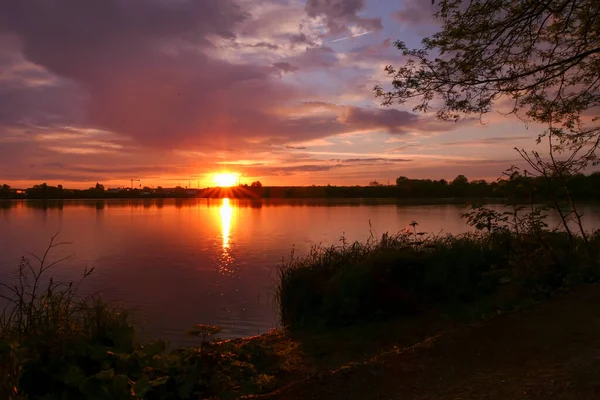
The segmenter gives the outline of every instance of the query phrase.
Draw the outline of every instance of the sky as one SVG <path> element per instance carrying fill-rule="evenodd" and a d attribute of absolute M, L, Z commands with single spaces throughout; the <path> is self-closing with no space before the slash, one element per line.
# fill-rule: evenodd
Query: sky
<path fill-rule="evenodd" d="M 131 179 L 139 179 L 144 186 L 212 186 L 214 173 L 239 173 L 242 184 L 259 180 L 265 185 L 367 185 L 370 181 L 393 182 L 399 175 L 411 178 L 450 179 L 461 173 L 472 179 L 497 179 L 511 164 L 522 164 L 513 147 L 533 148 L 540 129 L 502 114 L 498 108 L 483 118 L 456 122 L 437 121 L 433 113 L 415 114 L 410 105 L 383 107 L 373 95 L 373 85 L 391 82 L 383 69 L 387 64 L 400 65 L 404 59 L 392 43 L 399 39 L 416 48 L 423 37 L 436 31 L 435 6 L 424 0 L 34 0 L 0 2 L 0 182 L 23 188 L 43 182 L 85 189 L 100 181 L 107 187 L 129 186 Z"/>

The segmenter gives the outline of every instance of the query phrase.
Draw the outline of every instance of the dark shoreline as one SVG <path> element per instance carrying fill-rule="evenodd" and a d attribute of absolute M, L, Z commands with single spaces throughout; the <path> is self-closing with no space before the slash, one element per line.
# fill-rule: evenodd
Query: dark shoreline
<path fill-rule="evenodd" d="M 505 198 L 366 198 L 287 198 L 253 199 L 233 198 L 236 206 L 244 208 L 248 207 L 253 208 L 287 206 L 308 207 L 332 207 L 387 206 L 463 206 L 476 205 L 507 205 L 530 206 L 529 202 L 524 200 L 515 202 Z M 210 198 L 202 197 L 180 198 L 175 197 L 159 198 L 117 198 L 61 199 L 0 199 L 0 209 L 9 209 L 21 205 L 27 208 L 40 209 L 59 209 L 65 206 L 79 205 L 101 209 L 107 207 L 127 205 L 149 207 L 155 206 L 160 207 L 173 204 L 178 207 L 194 204 L 220 205 L 223 198 Z M 580 205 L 599 205 L 598 201 L 589 200 L 577 202 Z M 535 201 L 537 205 L 551 205 L 549 201 Z"/>

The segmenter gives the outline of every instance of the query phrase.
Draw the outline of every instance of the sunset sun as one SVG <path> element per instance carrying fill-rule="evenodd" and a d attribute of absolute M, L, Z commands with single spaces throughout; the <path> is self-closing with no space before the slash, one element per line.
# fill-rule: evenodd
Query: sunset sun
<path fill-rule="evenodd" d="M 214 182 L 220 187 L 230 187 L 235 185 L 237 181 L 237 175 L 232 173 L 221 173 L 219 174 L 215 174 L 213 178 Z"/>

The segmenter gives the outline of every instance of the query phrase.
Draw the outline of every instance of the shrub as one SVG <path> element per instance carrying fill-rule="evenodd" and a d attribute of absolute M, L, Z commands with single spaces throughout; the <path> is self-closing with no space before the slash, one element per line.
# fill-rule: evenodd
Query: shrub
<path fill-rule="evenodd" d="M 573 243 L 566 233 L 541 229 L 544 225 L 538 214 L 509 220 L 506 214 L 485 211 L 478 215 L 472 215 L 470 221 L 484 232 L 445 237 L 423 235 L 417 232 L 415 222 L 412 231 L 402 231 L 395 235 L 384 234 L 380 240 L 371 239 L 366 243 L 326 247 L 314 247 L 308 256 L 303 258 L 292 258 L 278 267 L 278 280 L 275 294 L 283 324 L 291 328 L 342 325 L 392 317 L 414 315 L 426 310 L 454 304 L 476 301 L 482 297 L 496 292 L 500 284 L 509 282 L 533 293 L 551 294 L 574 283 L 599 279 L 599 258 L 597 253 L 590 253 L 589 249 L 598 248 L 598 234 L 592 235 L 587 246 L 582 237 L 576 237 Z"/>
<path fill-rule="evenodd" d="M 201 338 L 198 347 L 179 349 L 168 352 L 166 342 L 138 343 L 134 329 L 128 322 L 127 315 L 96 298 L 81 298 L 76 295 L 79 284 L 93 272 L 85 271 L 80 282 L 75 284 L 45 280 L 45 273 L 57 263 L 48 263 L 48 251 L 64 243 L 55 243 L 54 236 L 44 257 L 35 257 L 39 264 L 36 268 L 26 259 L 22 260 L 15 285 L 2 285 L 3 291 L 1 295 L 8 304 L 0 318 L 0 398 L 22 399 L 185 399 L 234 394 L 241 390 L 251 393 L 267 389 L 273 377 L 257 372 L 249 355 L 241 350 L 245 347 L 232 342 L 218 343 L 209 337 L 219 331 L 216 327 L 198 325 L 188 332 Z"/>

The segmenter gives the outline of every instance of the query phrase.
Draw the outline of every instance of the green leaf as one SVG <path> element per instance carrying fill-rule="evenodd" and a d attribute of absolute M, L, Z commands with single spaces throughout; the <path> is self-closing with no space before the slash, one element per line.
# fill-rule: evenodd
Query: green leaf
<path fill-rule="evenodd" d="M 13 346 L 11 342 L 7 340 L 1 340 L 0 343 L 0 354 L 4 354 L 7 353 L 13 349 Z"/>
<path fill-rule="evenodd" d="M 135 396 L 138 398 L 143 398 L 151 388 L 150 379 L 146 376 L 144 376 L 135 383 L 134 388 Z"/>
<path fill-rule="evenodd" d="M 101 371 L 96 374 L 95 375 L 96 378 L 102 381 L 109 381 L 113 379 L 115 375 L 115 370 L 113 369 L 108 369 L 110 370 L 105 370 Z"/>
<path fill-rule="evenodd" d="M 194 388 L 194 384 L 190 382 L 186 382 L 179 386 L 177 390 L 180 397 L 184 398 L 188 398 L 192 392 Z"/>
<path fill-rule="evenodd" d="M 57 400 L 58 398 L 58 396 L 54 394 L 48 394 L 41 397 L 40 396 L 40 400 Z"/>
<path fill-rule="evenodd" d="M 133 327 L 128 325 L 122 325 L 112 331 L 111 335 L 111 339 L 114 341 L 115 347 L 118 351 L 129 352 L 133 349 L 134 338 L 135 336 L 135 332 Z"/>
<path fill-rule="evenodd" d="M 71 365 L 66 372 L 63 377 L 63 382 L 69 386 L 76 387 L 80 385 L 85 377 L 85 375 L 78 366 Z"/>
<path fill-rule="evenodd" d="M 107 388 L 101 382 L 97 380 L 92 377 L 87 377 L 84 381 L 79 387 L 81 393 L 85 395 L 88 399 L 99 400 L 113 400 L 113 398 L 110 394 Z"/>
<path fill-rule="evenodd" d="M 131 354 L 127 353 L 117 353 L 115 356 L 119 361 L 123 362 L 127 362 L 130 360 L 131 356 Z"/>
<path fill-rule="evenodd" d="M 103 346 L 99 346 L 95 345 L 97 346 L 89 346 L 88 349 L 89 354 L 91 359 L 97 361 L 104 360 L 107 356 L 107 350 Z"/>
<path fill-rule="evenodd" d="M 165 342 L 161 341 L 157 341 L 157 342 L 152 343 L 141 346 L 140 350 L 142 354 L 146 355 L 151 357 L 163 353 L 166 348 L 166 346 Z"/>
<path fill-rule="evenodd" d="M 149 365 L 156 370 L 158 370 L 164 372 L 168 371 L 170 359 L 166 356 L 154 356 Z"/>
<path fill-rule="evenodd" d="M 169 379 L 169 376 L 166 376 L 150 381 L 150 383 L 152 387 L 156 387 L 167 383 Z"/>
<path fill-rule="evenodd" d="M 119 394 L 123 398 L 127 397 L 128 399 L 130 392 L 129 383 L 129 379 L 127 375 L 121 374 L 120 375 L 116 375 L 113 380 L 113 384 L 115 391 L 115 393 Z"/>

